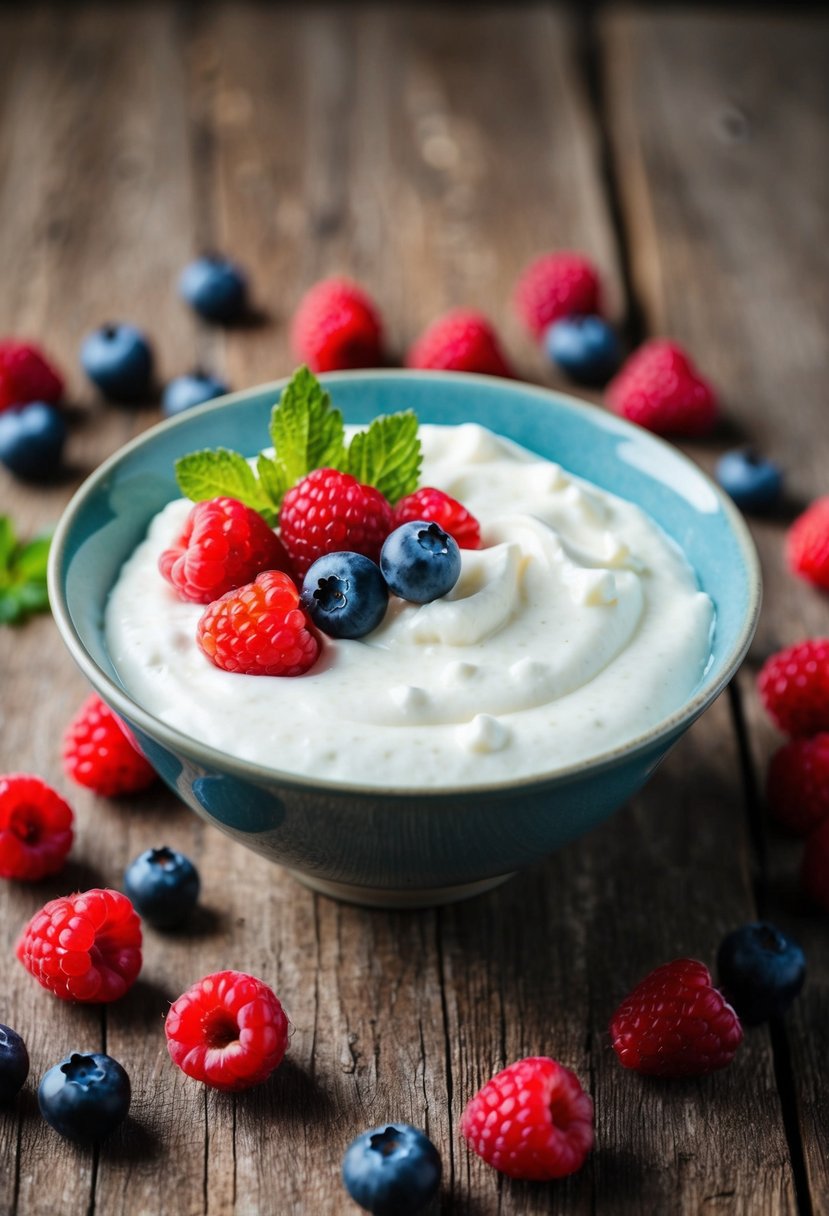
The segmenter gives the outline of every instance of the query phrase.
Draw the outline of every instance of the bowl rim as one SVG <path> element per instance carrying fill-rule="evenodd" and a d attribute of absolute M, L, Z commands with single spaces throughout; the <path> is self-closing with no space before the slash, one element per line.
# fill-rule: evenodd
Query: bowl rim
<path fill-rule="evenodd" d="M 706 472 L 677 447 L 658 436 L 574 395 L 531 383 L 482 374 L 390 368 L 342 371 L 319 374 L 320 383 L 331 385 L 348 381 L 391 379 L 457 383 L 467 382 L 488 390 L 509 387 L 577 413 L 587 412 L 598 425 L 641 442 L 643 437 L 689 466 L 710 487 L 739 545 L 747 571 L 748 605 L 739 635 L 714 680 L 703 678 L 697 690 L 681 707 L 627 741 L 575 763 L 545 773 L 481 784 L 426 787 L 372 785 L 306 776 L 247 761 L 208 745 L 165 723 L 146 710 L 99 666 L 84 644 L 70 614 L 61 578 L 65 549 L 75 520 L 86 500 L 125 458 L 161 433 L 191 422 L 194 418 L 262 394 L 279 393 L 292 377 L 288 376 L 218 397 L 156 424 L 126 443 L 99 465 L 78 487 L 64 510 L 55 529 L 49 555 L 47 582 L 52 615 L 64 642 L 78 667 L 115 711 L 176 754 L 183 754 L 206 769 L 216 769 L 253 782 L 374 799 L 413 798 L 435 801 L 454 797 L 516 794 L 607 772 L 622 762 L 633 761 L 665 744 L 695 720 L 724 690 L 745 658 L 756 630 L 762 599 L 762 580 L 759 559 L 746 522 L 734 503 Z"/>

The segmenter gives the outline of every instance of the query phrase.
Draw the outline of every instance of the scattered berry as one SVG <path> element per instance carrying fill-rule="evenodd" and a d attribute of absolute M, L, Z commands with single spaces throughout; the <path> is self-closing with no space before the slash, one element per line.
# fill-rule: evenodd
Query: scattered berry
<path fill-rule="evenodd" d="M 141 924 L 131 902 L 125 895 L 111 889 L 93 889 L 49 901 L 24 928 L 16 948 L 17 958 L 40 984 L 61 999 L 89 1003 L 109 1003 L 122 997 L 133 984 L 141 968 Z"/>
<path fill-rule="evenodd" d="M 767 797 L 770 808 L 776 820 L 798 835 L 806 835 L 829 815 L 829 732 L 824 731 L 812 737 L 795 739 L 780 747 L 771 758 L 767 780 Z"/>
<path fill-rule="evenodd" d="M 152 393 L 153 359 L 152 350 L 146 336 L 133 325 L 126 323 L 109 323 L 89 334 L 82 343 L 80 357 L 82 368 L 90 380 L 107 399 L 124 403 L 132 403 L 147 399 Z"/>
<path fill-rule="evenodd" d="M 308 290 L 301 300 L 293 321 L 291 336 L 294 351 L 313 372 L 379 366 L 382 362 L 382 328 L 378 312 L 372 300 L 360 286 L 346 278 L 334 277 L 317 283 Z"/>
<path fill-rule="evenodd" d="M 197 903 L 200 890 L 200 879 L 194 864 L 182 854 L 165 846 L 160 848 L 147 850 L 132 862 L 125 872 L 125 892 L 141 916 L 155 927 L 164 929 L 177 927 L 185 921 Z"/>
<path fill-rule="evenodd" d="M 325 554 L 348 550 L 377 561 L 384 541 L 394 526 L 392 510 L 386 499 L 376 488 L 361 484 L 351 475 L 328 468 L 320 468 L 312 472 L 285 494 L 280 513 L 280 533 L 297 573 L 303 577 L 312 563 Z"/>
<path fill-rule="evenodd" d="M 422 1131 L 408 1124 L 399 1123 L 384 1125 L 362 1134 L 352 1141 L 345 1154 L 342 1169 L 343 1183 L 351 1198 L 374 1216 L 411 1216 L 422 1211 L 438 1191 L 442 1169 L 440 1156 L 434 1144 Z"/>
<path fill-rule="evenodd" d="M 104 797 L 134 793 L 149 787 L 156 779 L 156 772 L 131 741 L 117 717 L 95 693 L 88 697 L 66 730 L 63 741 L 63 758 L 64 770 L 70 779 Z"/>
<path fill-rule="evenodd" d="M 432 487 L 423 487 L 399 501 L 394 510 L 394 526 L 420 520 L 434 522 L 452 537 L 461 549 L 479 549 L 481 544 L 479 521 L 457 500 L 440 490 Z"/>
<path fill-rule="evenodd" d="M 410 602 L 427 603 L 446 595 L 457 582 L 461 569 L 460 549 L 453 538 L 436 523 L 420 520 L 401 525 L 392 532 L 384 543 L 380 557 L 380 569 L 392 593 Z"/>
<path fill-rule="evenodd" d="M 480 313 L 469 309 L 455 309 L 445 314 L 429 325 L 411 347 L 406 358 L 406 365 L 411 368 L 487 374 L 512 378 L 514 373 L 503 353 L 496 332 L 487 318 Z"/>
<path fill-rule="evenodd" d="M 6 1025 L 0 1024 L 0 1104 L 10 1103 L 24 1085 L 29 1072 L 29 1058 L 26 1046 L 20 1035 Z"/>
<path fill-rule="evenodd" d="M 387 585 L 376 563 L 360 554 L 347 551 L 327 554 L 320 558 L 309 568 L 303 583 L 301 601 L 306 612 L 316 626 L 331 637 L 342 638 L 360 638 L 369 633 L 379 625 L 385 614 L 389 597 Z"/>
<path fill-rule="evenodd" d="M 282 543 L 258 512 L 232 498 L 218 497 L 194 504 L 185 522 L 184 530 L 174 545 L 164 551 L 159 558 L 159 569 L 164 578 L 174 586 L 182 599 L 198 603 L 209 604 L 227 592 L 251 582 L 261 572 L 276 569 L 286 571 L 291 565 Z"/>
<path fill-rule="evenodd" d="M 517 311 L 532 336 L 539 339 L 553 322 L 566 317 L 579 317 L 601 313 L 601 292 L 598 271 L 592 263 L 581 254 L 568 251 L 549 252 L 536 258 L 525 268 L 516 286 L 514 299 Z"/>
<path fill-rule="evenodd" d="M 166 417 L 171 417 L 230 392 L 227 384 L 220 379 L 205 372 L 196 371 L 174 378 L 165 386 L 162 396 L 162 411 Z"/>
<path fill-rule="evenodd" d="M 209 605 L 197 624 L 197 642 L 201 650 L 214 665 L 225 671 L 248 675 L 293 676 L 305 673 L 315 662 L 319 652 L 319 642 L 299 604 L 299 592 L 289 577 L 281 571 L 268 571 L 259 575 L 254 582 L 224 595 Z"/>
<path fill-rule="evenodd" d="M 614 1014 L 610 1024 L 612 1044 L 623 1067 L 648 1075 L 671 1077 L 704 1075 L 729 1065 L 743 1038 L 741 1025 L 733 1009 L 713 986 L 708 969 L 700 962 L 690 959 L 677 959 L 655 969 L 628 995 Z"/>
<path fill-rule="evenodd" d="M 66 423 L 60 411 L 50 404 L 39 402 L 34 402 L 18 408 L 10 408 L 0 413 L 0 461 L 17 477 L 32 480 L 45 480 L 53 476 L 59 467 L 67 433 Z"/>
<path fill-rule="evenodd" d="M 0 877 L 31 881 L 36 881 L 60 871 L 71 848 L 73 837 L 73 814 L 71 808 L 57 792 L 36 776 L 13 773 L 0 776 Z"/>
<path fill-rule="evenodd" d="M 792 736 L 806 736 L 829 730 L 829 638 L 817 638 L 803 641 L 773 654 L 764 664 L 758 676 L 758 691 L 764 707 L 780 730 Z"/>
<path fill-rule="evenodd" d="M 825 591 L 829 591 L 829 495 L 816 500 L 792 524 L 786 537 L 786 550 L 788 562 L 793 572 Z"/>
<path fill-rule="evenodd" d="M 771 1018 L 782 1016 L 803 987 L 806 970 L 805 957 L 799 945 L 769 923 L 751 923 L 728 934 L 719 947 L 717 960 L 719 981 L 723 992 L 745 1024 L 758 1024 Z"/>
<path fill-rule="evenodd" d="M 702 435 L 710 431 L 717 421 L 718 409 L 714 392 L 710 384 L 700 377 L 683 350 L 675 343 L 657 338 L 645 343 L 631 355 L 607 387 L 607 401 L 616 413 L 658 434 Z"/>
<path fill-rule="evenodd" d="M 7 339 L 0 342 L 0 411 L 32 402 L 42 402 L 56 405 L 63 396 L 64 386 L 62 378 L 57 371 L 48 361 L 40 349 L 32 344 Z"/>
<path fill-rule="evenodd" d="M 554 322 L 546 331 L 544 338 L 546 349 L 550 359 L 570 377 L 579 383 L 591 385 L 604 383 L 618 368 L 621 356 L 619 340 L 613 327 L 598 315 L 564 317 Z"/>
<path fill-rule="evenodd" d="M 265 1081 L 282 1061 L 288 1044 L 288 1021 L 281 1004 L 271 989 L 261 979 L 236 971 L 223 971 L 202 978 L 175 1001 L 166 1017 L 165 1028 L 168 1049 L 173 1062 L 189 1076 L 215 1088 L 228 1091 L 242 1090 Z"/>
<path fill-rule="evenodd" d="M 716 480 L 740 509 L 747 511 L 761 511 L 774 505 L 781 496 L 783 484 L 782 474 L 778 465 L 749 449 L 739 449 L 725 453 L 716 465 Z"/>
<path fill-rule="evenodd" d="M 594 1143 L 592 1099 L 584 1091 L 575 1073 L 548 1057 L 529 1057 L 513 1064 L 495 1075 L 467 1104 L 461 1119 L 461 1131 L 472 1149 L 490 1165 L 510 1177 L 536 1181 L 545 1181 L 566 1177 L 581 1168 Z"/>
<path fill-rule="evenodd" d="M 41 1081 L 38 1091 L 38 1103 L 42 1115 L 52 1128 L 67 1139 L 79 1142 L 94 1142 L 104 1138 L 123 1122 L 129 1110 L 131 1098 L 130 1079 L 121 1064 L 108 1055 L 95 1052 L 89 1054 L 73 1053 L 48 1070 Z"/>
<path fill-rule="evenodd" d="M 209 253 L 197 258 L 186 266 L 179 279 L 179 291 L 184 300 L 199 314 L 208 320 L 216 322 L 229 322 L 239 319 L 247 309 L 248 286 L 246 276 L 240 267 L 220 254 Z"/>
<path fill-rule="evenodd" d="M 801 874 L 801 884 L 805 892 L 814 903 L 825 911 L 829 912 L 829 819 L 824 819 L 806 839 Z"/>

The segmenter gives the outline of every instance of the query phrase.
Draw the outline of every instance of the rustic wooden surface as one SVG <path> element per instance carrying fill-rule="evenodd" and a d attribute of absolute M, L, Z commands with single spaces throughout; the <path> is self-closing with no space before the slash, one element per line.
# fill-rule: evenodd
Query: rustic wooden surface
<path fill-rule="evenodd" d="M 34 769 L 66 792 L 78 812 L 78 841 L 68 873 L 34 888 L 0 888 L 0 1017 L 27 1037 L 34 1071 L 19 1103 L 0 1113 L 0 1213 L 322 1215 L 352 1211 L 338 1178 L 342 1150 L 357 1130 L 392 1117 L 423 1125 L 441 1149 L 446 1175 L 437 1210 L 471 1216 L 544 1214 L 829 1213 L 829 1103 L 824 1080 L 829 1049 L 829 955 L 825 923 L 796 894 L 797 848 L 770 829 L 758 790 L 773 741 L 752 692 L 755 668 L 777 646 L 829 629 L 828 603 L 784 571 L 781 518 L 752 524 L 766 572 L 766 603 L 757 641 L 735 689 L 697 723 L 637 800 L 599 830 L 490 896 L 438 911 L 393 914 L 348 908 L 318 897 L 201 823 L 163 790 L 111 803 L 68 788 L 57 758 L 61 729 L 85 691 L 48 618 L 0 635 L 0 770 Z M 86 5 L 0 7 L 0 332 L 37 336 L 71 374 L 74 422 L 66 480 L 37 493 L 0 474 L 0 503 L 27 532 L 54 521 L 74 486 L 100 459 L 159 416 L 156 408 L 119 412 L 96 403 L 75 369 L 82 332 L 110 316 L 132 319 L 153 333 L 163 378 L 204 361 L 240 388 L 291 370 L 286 321 L 302 289 L 320 275 L 346 269 L 377 294 L 399 351 L 440 308 L 464 302 L 491 313 L 523 375 L 555 383 L 509 312 L 509 289 L 525 260 L 548 246 L 585 248 L 602 266 L 613 312 L 632 342 L 653 331 L 685 340 L 725 394 L 730 432 L 687 449 L 706 466 L 739 434 L 781 456 L 798 500 L 825 492 L 829 226 L 826 123 L 828 30 L 821 20 L 599 8 L 590 21 L 553 7 L 293 6 Z M 722 933 L 762 912 L 796 933 L 810 956 L 809 985 L 784 1026 L 751 1031 L 732 1069 L 703 1081 L 659 1086 L 621 1072 L 606 1039 L 607 1019 L 624 991 L 659 960 L 686 952 L 711 961 Z M 161 841 L 185 850 L 202 870 L 205 908 L 188 934 L 147 934 L 144 973 L 125 1001 L 102 1011 L 53 1002 L 11 959 L 19 926 L 46 899 L 72 888 L 119 883 L 127 860 Z M 550 1053 L 577 1070 L 597 1102 L 597 1150 L 579 1176 L 551 1187 L 509 1184 L 469 1155 L 456 1133 L 464 1100 L 496 1069 L 527 1053 Z M 288 1059 L 269 1084 L 237 1098 L 207 1093 L 169 1065 L 161 1023 L 167 1005 L 192 979 L 228 964 L 264 976 L 282 996 L 295 1026 Z M 135 1096 L 129 1124 L 98 1151 L 79 1150 L 58 1139 L 36 1114 L 35 1080 L 53 1061 L 72 1049 L 107 1049 L 131 1071 Z M 194 250 L 216 245 L 252 267 L 260 323 L 224 332 L 198 326 L 175 298 L 175 274 Z"/>

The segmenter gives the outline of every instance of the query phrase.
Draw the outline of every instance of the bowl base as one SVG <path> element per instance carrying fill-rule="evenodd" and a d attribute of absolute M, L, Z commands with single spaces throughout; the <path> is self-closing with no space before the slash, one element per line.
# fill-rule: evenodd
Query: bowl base
<path fill-rule="evenodd" d="M 513 877 L 512 872 L 475 882 L 451 886 L 399 890 L 393 889 L 367 887 L 324 880 L 289 868 L 289 873 L 302 884 L 319 893 L 336 900 L 367 907 L 397 909 L 412 909 L 433 907 L 460 901 L 490 891 Z"/>

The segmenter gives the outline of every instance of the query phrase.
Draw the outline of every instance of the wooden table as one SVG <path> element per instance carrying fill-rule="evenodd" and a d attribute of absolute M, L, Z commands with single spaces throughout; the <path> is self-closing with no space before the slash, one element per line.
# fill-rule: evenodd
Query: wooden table
<path fill-rule="evenodd" d="M 770 826 L 760 790 L 773 737 L 757 702 L 753 675 L 768 652 L 803 636 L 829 633 L 828 600 L 785 572 L 782 518 L 751 522 L 766 574 L 766 602 L 755 646 L 737 682 L 690 732 L 639 798 L 599 830 L 488 897 L 432 912 L 385 914 L 333 904 L 207 827 L 163 790 L 111 803 L 69 787 L 58 761 L 61 730 L 85 692 L 49 618 L 0 633 L 0 770 L 36 770 L 70 796 L 80 823 L 74 861 L 53 883 L 0 888 L 0 1017 L 27 1037 L 33 1075 L 18 1104 L 0 1114 L 0 1207 L 3 1213 L 176 1214 L 352 1212 L 338 1179 L 342 1150 L 357 1131 L 393 1117 L 422 1125 L 439 1145 L 446 1171 L 439 1210 L 468 1216 L 566 1214 L 829 1213 L 829 948 L 826 918 L 806 908 L 795 883 L 800 848 Z M 76 484 L 107 454 L 158 418 L 157 408 L 123 412 L 96 404 L 76 369 L 79 338 L 103 319 L 128 317 L 153 333 L 164 378 L 202 361 L 242 388 L 289 372 L 288 319 L 303 288 L 328 272 L 348 270 L 378 296 L 398 352 L 442 308 L 467 303 L 491 313 L 523 375 L 556 383 L 510 313 L 509 291 L 524 262 L 546 247 L 579 247 L 597 259 L 609 284 L 610 307 L 632 345 L 653 332 L 685 341 L 723 393 L 728 424 L 714 440 L 687 448 L 708 469 L 721 449 L 747 438 L 785 463 L 794 507 L 827 490 L 826 336 L 829 325 L 828 25 L 815 17 L 599 8 L 589 22 L 553 6 L 271 6 L 249 3 L 0 7 L 0 330 L 38 338 L 70 372 L 74 424 L 66 480 L 36 491 L 0 475 L 0 503 L 27 532 L 54 521 Z M 783 1025 L 750 1031 L 733 1067 L 701 1082 L 658 1084 L 622 1072 L 608 1043 L 607 1020 L 623 993 L 656 963 L 686 953 L 712 962 L 722 934 L 762 913 L 794 933 L 809 954 L 809 986 Z M 69 1007 L 49 998 L 12 959 L 18 928 L 47 897 L 93 885 L 120 885 L 124 864 L 143 848 L 165 841 L 192 856 L 203 874 L 205 910 L 190 934 L 146 934 L 145 970 L 129 997 L 111 1008 Z M 580 1175 L 552 1187 L 509 1184 L 470 1155 L 457 1135 L 461 1108 L 480 1083 L 508 1062 L 548 1052 L 575 1069 L 596 1099 L 597 1150 Z M 168 1003 L 201 974 L 230 965 L 265 977 L 283 998 L 295 1026 L 288 1059 L 270 1084 L 235 1098 L 208 1092 L 171 1067 L 161 1025 Z M 37 1116 L 36 1079 L 69 1049 L 106 1049 L 130 1070 L 135 1096 L 129 1124 L 95 1152 L 63 1143 Z M 228 249 L 252 270 L 263 323 L 226 332 L 200 326 L 175 297 L 176 273 L 203 247 Z"/>

